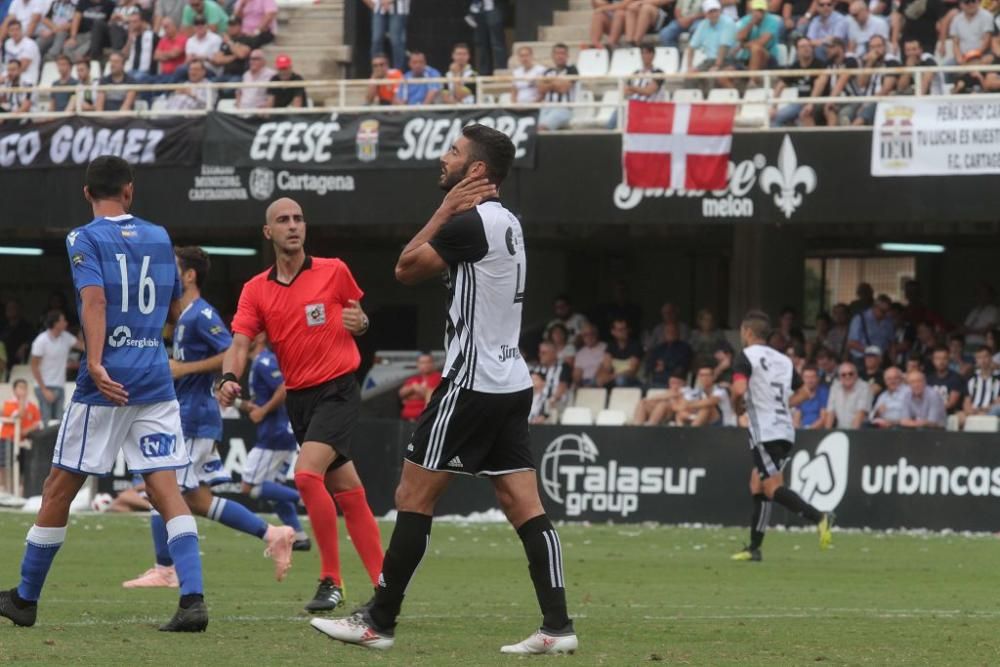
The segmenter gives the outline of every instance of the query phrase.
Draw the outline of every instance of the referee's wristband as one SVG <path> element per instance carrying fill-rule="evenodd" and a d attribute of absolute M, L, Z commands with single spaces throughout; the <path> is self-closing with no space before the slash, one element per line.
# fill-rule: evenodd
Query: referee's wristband
<path fill-rule="evenodd" d="M 216 391 L 220 391 L 223 385 L 228 382 L 234 382 L 239 384 L 239 378 L 235 374 L 231 373 L 224 373 L 220 378 L 216 385 Z"/>

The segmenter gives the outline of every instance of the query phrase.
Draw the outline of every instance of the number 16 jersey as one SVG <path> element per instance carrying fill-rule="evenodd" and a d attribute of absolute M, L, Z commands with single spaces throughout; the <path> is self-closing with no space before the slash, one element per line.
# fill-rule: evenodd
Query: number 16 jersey
<path fill-rule="evenodd" d="M 82 306 L 81 291 L 88 286 L 103 287 L 106 300 L 106 323 L 102 364 L 112 379 L 124 385 L 130 406 L 176 400 L 176 396 L 162 337 L 171 302 L 180 297 L 182 292 L 171 240 L 164 228 L 127 214 L 108 218 L 99 218 L 69 233 L 66 240 L 78 309 L 82 323 L 87 319 Z M 73 399 L 77 404 L 113 406 L 97 389 L 87 370 L 87 359 L 84 353 Z"/>
<path fill-rule="evenodd" d="M 749 420 L 751 445 L 777 441 L 795 442 L 795 436 L 788 399 L 803 384 L 790 358 L 769 346 L 757 344 L 745 347 L 733 364 L 734 379 L 746 379 L 748 386 L 745 396 L 746 412 Z"/>

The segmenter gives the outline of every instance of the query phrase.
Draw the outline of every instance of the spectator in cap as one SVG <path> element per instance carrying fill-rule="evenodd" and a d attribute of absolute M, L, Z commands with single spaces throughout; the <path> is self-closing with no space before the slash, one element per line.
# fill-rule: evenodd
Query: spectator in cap
<path fill-rule="evenodd" d="M 737 25 L 736 40 L 741 49 L 736 55 L 736 60 L 750 70 L 772 69 L 778 67 L 779 49 L 779 38 L 783 29 L 781 17 L 769 12 L 767 0 L 748 0 L 748 13 L 740 19 Z"/>
<path fill-rule="evenodd" d="M 720 0 L 703 0 L 702 9 L 706 20 L 700 21 L 689 42 L 686 60 L 690 71 L 719 71 L 723 69 L 728 57 L 734 54 L 736 43 L 736 24 L 730 17 L 723 14 Z M 695 64 L 697 54 L 703 58 L 700 64 Z"/>
<path fill-rule="evenodd" d="M 372 72 L 371 79 L 376 80 L 393 80 L 394 83 L 371 84 L 368 88 L 366 95 L 366 105 L 392 105 L 396 97 L 399 87 L 398 81 L 402 81 L 403 75 L 400 70 L 389 67 L 389 60 L 387 54 L 379 53 L 371 59 Z"/>
<path fill-rule="evenodd" d="M 293 107 L 300 108 L 306 106 L 307 100 L 305 88 L 300 86 L 296 87 L 272 87 L 267 89 L 267 108 L 280 108 Z M 276 57 L 275 66 L 278 72 L 271 78 L 272 82 L 304 81 L 304 79 L 292 70 L 292 60 L 287 54 L 280 54 Z"/>
<path fill-rule="evenodd" d="M 870 384 L 871 396 L 876 397 L 886 385 L 885 384 L 883 366 L 883 361 L 884 357 L 882 349 L 874 345 L 865 348 L 864 352 L 863 361 L 859 373 L 860 379 L 864 382 Z"/>
<path fill-rule="evenodd" d="M 238 22 L 240 26 L 240 33 L 247 36 L 249 40 L 248 45 L 252 48 L 259 48 L 274 41 L 277 30 L 277 20 L 278 8 L 275 0 L 238 0 L 231 16 L 234 23 Z"/>
<path fill-rule="evenodd" d="M 270 82 L 276 74 L 275 70 L 267 67 L 264 52 L 259 49 L 254 49 L 249 55 L 249 66 L 242 78 L 243 83 L 261 83 Z M 260 87 L 249 87 L 236 90 L 236 107 L 242 109 L 260 109 L 268 107 L 268 94 L 266 88 Z"/>

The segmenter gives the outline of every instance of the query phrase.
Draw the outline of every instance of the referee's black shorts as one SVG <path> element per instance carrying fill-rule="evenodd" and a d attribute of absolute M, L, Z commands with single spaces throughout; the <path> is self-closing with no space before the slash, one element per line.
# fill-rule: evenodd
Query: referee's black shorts
<path fill-rule="evenodd" d="M 528 421 L 532 400 L 532 388 L 508 394 L 493 394 L 464 389 L 446 380 L 438 386 L 420 417 L 406 452 L 407 460 L 426 469 L 479 476 L 494 476 L 535 469 L 530 446 Z"/>
<path fill-rule="evenodd" d="M 316 386 L 287 392 L 286 407 L 295 437 L 300 444 L 311 441 L 324 443 L 333 448 L 344 462 L 350 460 L 352 439 L 358 419 L 360 406 L 360 389 L 352 372 Z"/>

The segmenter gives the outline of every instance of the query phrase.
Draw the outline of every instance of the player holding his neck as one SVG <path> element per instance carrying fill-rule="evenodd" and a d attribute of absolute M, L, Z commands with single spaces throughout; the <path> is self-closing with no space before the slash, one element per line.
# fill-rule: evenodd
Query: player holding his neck
<path fill-rule="evenodd" d="M 177 482 L 190 509 L 197 515 L 211 519 L 233 529 L 263 540 L 267 545 L 265 552 L 274 562 L 275 579 L 282 581 L 291 565 L 291 554 L 295 531 L 287 526 L 273 526 L 236 501 L 213 495 L 211 487 L 232 481 L 218 453 L 218 443 L 222 440 L 223 426 L 219 405 L 212 393 L 214 382 L 221 368 L 224 355 L 233 340 L 215 308 L 201 296 L 211 265 L 208 255 L 199 247 L 179 247 L 174 250 L 183 288 L 180 303 L 181 312 L 173 333 L 173 354 L 170 367 L 181 408 L 182 426 L 191 464 L 177 472 Z M 163 517 L 154 510 L 150 516 L 155 556 L 155 566 L 138 577 L 123 583 L 124 588 L 175 587 L 177 582 L 173 560 L 167 548 L 167 533 Z"/>
<path fill-rule="evenodd" d="M 305 254 L 306 222 L 300 205 L 284 197 L 268 206 L 263 234 L 274 245 L 276 264 L 244 285 L 233 324 L 234 340 L 226 355 L 217 394 L 220 404 L 230 406 L 241 393 L 239 378 L 245 369 L 252 339 L 265 331 L 281 369 L 287 391 L 285 403 L 295 437 L 301 446 L 295 469 L 295 482 L 310 518 L 321 561 L 320 582 L 315 595 L 305 608 L 310 613 L 332 611 L 344 601 L 337 534 L 337 505 L 342 511 L 352 541 L 374 585 L 382 566 L 381 537 L 358 474 L 350 458 L 352 439 L 360 408 L 360 391 L 354 375 L 360 364 L 360 354 L 354 337 L 364 335 L 370 324 L 359 303 L 363 295 L 346 264 L 341 259 L 312 257 Z"/>
<path fill-rule="evenodd" d="M 36 620 L 38 601 L 49 570 L 66 534 L 70 504 L 89 476 L 110 474 L 121 449 L 130 471 L 143 475 L 149 500 L 163 518 L 166 532 L 166 548 L 176 565 L 180 591 L 179 608 L 171 621 L 159 628 L 163 631 L 205 631 L 209 619 L 204 601 L 197 526 L 178 490 L 175 471 L 190 464 L 183 440 L 180 412 L 161 335 L 166 320 L 175 321 L 180 313 L 181 286 L 169 236 L 163 228 L 128 214 L 133 198 L 133 172 L 128 163 L 118 157 L 102 156 L 93 160 L 87 168 L 84 195 L 92 207 L 94 220 L 67 235 L 67 248 L 86 344 L 75 393 L 61 423 L 51 471 L 44 485 L 42 505 L 27 538 L 18 587 L 0 594 L 0 614 L 20 626 L 32 626 Z"/>
<path fill-rule="evenodd" d="M 790 408 L 810 398 L 810 393 L 787 356 L 767 345 L 766 341 L 770 331 L 770 321 L 766 314 L 753 310 L 743 318 L 739 334 L 744 348 L 733 365 L 734 377 L 731 391 L 734 403 L 745 408 L 749 423 L 750 447 L 754 465 L 750 479 L 750 492 L 754 502 L 750 543 L 731 558 L 740 561 L 761 561 L 760 549 L 770 517 L 772 502 L 776 502 L 792 512 L 818 525 L 820 549 L 827 549 L 832 541 L 833 514 L 823 514 L 783 484 L 783 469 L 790 457 L 795 437 Z"/>

